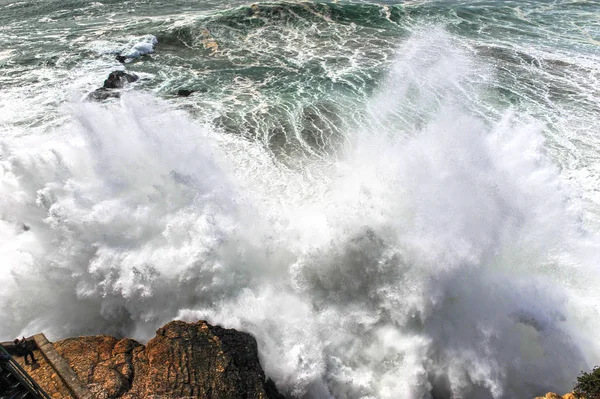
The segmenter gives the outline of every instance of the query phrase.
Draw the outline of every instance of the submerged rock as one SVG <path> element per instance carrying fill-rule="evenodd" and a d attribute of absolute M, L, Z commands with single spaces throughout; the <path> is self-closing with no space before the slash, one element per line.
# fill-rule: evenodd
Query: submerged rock
<path fill-rule="evenodd" d="M 249 334 L 210 325 L 204 321 L 193 323 L 174 321 L 159 329 L 155 337 L 144 346 L 133 340 L 102 336 L 73 338 L 54 343 L 56 350 L 68 361 L 78 376 L 98 398 L 119 398 L 128 399 L 149 397 L 178 398 L 182 397 L 197 398 L 232 398 L 264 399 L 283 398 L 271 380 L 266 379 L 258 358 L 256 339 Z"/>
<path fill-rule="evenodd" d="M 195 90 L 183 89 L 179 89 L 176 95 L 182 97 L 187 97 L 191 95 L 191 94 L 195 92 Z"/>
<path fill-rule="evenodd" d="M 196 93 L 207 93 L 208 89 L 205 87 L 199 87 L 201 88 L 191 89 L 179 89 L 175 92 L 172 94 L 179 97 L 189 97 L 191 94 Z"/>
<path fill-rule="evenodd" d="M 120 98 L 120 92 L 116 91 L 109 90 L 105 88 L 99 88 L 88 94 L 87 99 L 90 100 L 101 101 L 105 100 L 109 98 Z"/>

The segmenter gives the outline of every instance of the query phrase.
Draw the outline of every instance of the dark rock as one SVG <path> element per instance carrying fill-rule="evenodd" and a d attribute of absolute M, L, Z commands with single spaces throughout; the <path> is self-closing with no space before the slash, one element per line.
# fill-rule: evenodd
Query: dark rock
<path fill-rule="evenodd" d="M 127 59 L 126 57 L 121 55 L 117 55 L 115 58 L 118 62 L 123 63 L 125 63 Z"/>
<path fill-rule="evenodd" d="M 69 363 L 79 377 L 98 398 L 127 399 L 153 397 L 171 398 L 274 399 L 284 399 L 273 382 L 265 376 L 258 359 L 256 340 L 250 334 L 210 325 L 204 321 L 193 323 L 174 321 L 159 329 L 156 336 L 145 347 L 132 340 L 126 339 L 120 340 L 107 336 L 71 338 L 54 344 L 57 350 Z"/>
<path fill-rule="evenodd" d="M 108 78 L 104 81 L 103 88 L 108 89 L 114 89 L 123 88 L 126 83 L 131 83 L 136 81 L 140 78 L 134 74 L 130 74 L 123 71 L 114 71 L 109 74 Z"/>
<path fill-rule="evenodd" d="M 266 395 L 267 398 L 286 399 L 283 395 L 279 393 L 275 384 L 274 381 L 269 378 L 268 377 L 264 385 L 264 388 Z"/>
<path fill-rule="evenodd" d="M 105 88 L 99 88 L 89 94 L 88 93 L 87 99 L 90 100 L 101 101 L 105 100 L 109 98 L 120 98 L 120 92 L 116 91 L 109 90 Z"/>
<path fill-rule="evenodd" d="M 191 95 L 191 94 L 195 92 L 195 90 L 181 89 L 179 89 L 177 93 L 177 96 L 183 97 L 187 97 Z"/>

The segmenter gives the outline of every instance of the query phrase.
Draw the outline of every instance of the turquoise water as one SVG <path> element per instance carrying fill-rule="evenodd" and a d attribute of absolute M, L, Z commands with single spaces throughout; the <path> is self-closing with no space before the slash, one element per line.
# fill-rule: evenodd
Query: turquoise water
<path fill-rule="evenodd" d="M 107 333 L 145 340 L 166 320 L 200 318 L 255 334 L 265 371 L 288 396 L 314 398 L 529 398 L 553 390 L 567 392 L 579 371 L 598 363 L 599 298 L 600 158 L 600 4 L 596 1 L 464 1 L 344 2 L 48 1 L 19 2 L 0 0 L 0 247 L 2 319 L 0 335 L 10 337 L 44 331 L 53 339 L 79 334 Z M 98 103 L 85 100 L 112 71 L 124 69 L 141 79 L 121 90 L 121 97 Z M 127 51 L 151 34 L 159 41 L 152 53 L 120 65 L 114 55 Z M 179 89 L 195 90 L 190 97 L 175 96 Z"/>
<path fill-rule="evenodd" d="M 54 88 L 52 102 L 59 103 L 75 92 L 84 92 L 99 86 L 109 71 L 121 67 L 112 56 L 144 33 L 152 33 L 158 37 L 161 49 L 153 57 L 128 65 L 129 70 L 147 75 L 138 88 L 166 97 L 181 87 L 206 91 L 185 104 L 193 112 L 231 133 L 259 137 L 274 150 L 285 145 L 285 152 L 306 144 L 326 150 L 327 144 L 310 124 L 311 115 L 331 125 L 344 124 L 345 116 L 358 112 L 380 84 L 401 42 L 413 33 L 434 26 L 443 27 L 465 51 L 473 54 L 493 76 L 473 76 L 471 83 L 480 86 L 486 99 L 472 106 L 493 118 L 510 106 L 521 108 L 560 129 L 561 117 L 567 119 L 574 113 L 597 128 L 598 96 L 598 42 L 600 35 L 597 3 L 587 1 L 565 2 L 406 2 L 398 4 L 338 3 L 258 3 L 254 6 L 241 3 L 178 2 L 168 5 L 156 2 L 67 2 L 5 2 L 1 36 L 4 97 L 18 96 L 17 88 L 26 86 L 31 92 Z M 284 135 L 297 124 L 308 143 L 300 143 Z M 332 139 L 339 134 L 333 126 L 326 126 L 324 135 Z M 565 135 L 585 135 L 590 129 L 560 134 L 556 141 L 563 141 Z M 32 114 L 22 122 L 45 116 Z M 60 90 L 67 85 L 74 90 Z"/>

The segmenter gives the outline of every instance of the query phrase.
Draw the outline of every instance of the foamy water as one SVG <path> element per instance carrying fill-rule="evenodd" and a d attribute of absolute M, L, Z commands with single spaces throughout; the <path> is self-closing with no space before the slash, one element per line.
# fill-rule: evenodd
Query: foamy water
<path fill-rule="evenodd" d="M 186 101 L 157 96 L 174 76 L 152 89 L 143 81 L 119 100 L 100 104 L 79 101 L 96 77 L 118 66 L 110 54 L 111 42 L 93 42 L 102 59 L 87 59 L 75 70 L 35 68 L 31 73 L 47 74 L 36 92 L 22 98 L 9 96 L 22 90 L 13 86 L 0 99 L 2 105 L 0 155 L 0 296 L 1 336 L 8 338 L 44 331 L 52 340 L 74 335 L 106 333 L 146 340 L 167 320 L 203 320 L 252 333 L 258 341 L 260 358 L 267 375 L 289 396 L 312 398 L 529 398 L 550 391 L 568 391 L 578 372 L 599 362 L 600 348 L 595 339 L 599 328 L 599 243 L 596 227 L 596 183 L 594 137 L 595 82 L 572 95 L 589 97 L 589 103 L 567 119 L 561 98 L 538 104 L 533 96 L 511 107 L 489 93 L 507 77 L 463 39 L 438 23 L 415 26 L 392 47 L 373 48 L 378 67 L 369 72 L 363 51 L 351 59 L 361 64 L 354 77 L 352 63 L 324 67 L 328 79 L 352 83 L 361 96 L 325 97 L 328 89 L 344 94 L 334 83 L 308 92 L 310 85 L 299 91 L 275 93 L 280 77 L 215 81 L 223 98 L 206 109 L 192 101 L 219 98 L 212 90 Z M 156 63 L 170 56 L 168 41 L 158 43 Z M 311 41 L 304 63 L 337 50 L 319 53 Z M 264 39 L 277 30 L 268 24 L 251 33 Z M 147 82 L 163 79 L 162 71 L 145 70 Z M 322 104 L 300 107 L 308 98 L 301 93 L 314 95 Z M 220 49 L 233 60 L 242 49 L 230 50 L 222 41 Z M 336 34 L 353 41 L 349 26 L 343 26 Z M 579 146 L 567 135 L 583 131 L 577 138 L 588 145 Z M 60 87 L 62 73 L 70 77 L 67 91 Z M 332 24 L 332 15 L 318 14 L 317 20 Z M 182 74 L 207 72 L 182 66 Z M 394 16 L 389 9 L 381 16 L 392 24 Z M 30 122 L 50 110 L 47 121 Z M 50 99 L 39 108 L 31 106 L 41 98 Z M 202 30 L 200 44 L 211 38 Z M 370 73 L 378 85 L 367 86 Z M 218 29 L 209 33 L 219 41 Z"/>

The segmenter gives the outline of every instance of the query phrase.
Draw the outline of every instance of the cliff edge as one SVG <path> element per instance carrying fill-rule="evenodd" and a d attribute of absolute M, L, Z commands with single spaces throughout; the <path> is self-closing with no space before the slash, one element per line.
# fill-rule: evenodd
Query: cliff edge
<path fill-rule="evenodd" d="M 67 361 L 78 377 L 98 399 L 168 398 L 282 399 L 273 382 L 266 378 L 259 362 L 256 341 L 250 334 L 210 325 L 205 321 L 190 323 L 174 321 L 157 330 L 156 336 L 148 342 L 145 346 L 131 339 L 119 339 L 109 336 L 98 336 L 71 338 L 53 343 L 56 351 Z"/>

